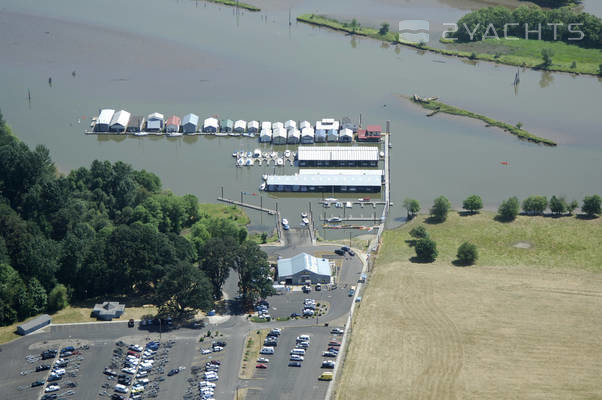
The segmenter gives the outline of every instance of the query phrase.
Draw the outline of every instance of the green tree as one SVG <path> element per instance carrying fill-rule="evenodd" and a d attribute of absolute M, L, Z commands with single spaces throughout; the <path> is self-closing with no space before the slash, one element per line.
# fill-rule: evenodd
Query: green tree
<path fill-rule="evenodd" d="M 477 211 L 483 208 L 483 203 L 481 197 L 477 195 L 472 195 L 465 199 L 463 203 L 463 208 L 467 210 L 472 214 L 473 214 Z"/>
<path fill-rule="evenodd" d="M 541 55 L 543 59 L 543 65 L 544 67 L 548 67 L 552 65 L 552 58 L 554 54 L 553 50 L 548 48 L 545 48 L 541 50 Z"/>
<path fill-rule="evenodd" d="M 571 216 L 573 212 L 574 212 L 574 210 L 578 208 L 578 203 L 576 200 L 572 200 L 567 206 L 567 211 Z"/>
<path fill-rule="evenodd" d="M 602 64 L 599 64 L 599 68 L 598 73 L 599 76 L 602 76 Z"/>
<path fill-rule="evenodd" d="M 510 198 L 502 202 L 498 209 L 497 217 L 502 221 L 507 221 L 507 222 L 515 220 L 518 214 L 519 210 L 519 201 L 517 197 L 510 197 Z"/>
<path fill-rule="evenodd" d="M 382 23 L 379 30 L 379 35 L 384 36 L 388 33 L 390 28 L 390 24 L 386 23 Z"/>
<path fill-rule="evenodd" d="M 68 292 L 66 287 L 62 284 L 57 284 L 50 292 L 48 296 L 48 308 L 49 312 L 53 313 L 58 311 L 68 306 Z"/>
<path fill-rule="evenodd" d="M 567 204 L 564 198 L 553 195 L 550 199 L 549 204 L 550 209 L 553 214 L 558 215 L 564 214 L 567 210 Z"/>
<path fill-rule="evenodd" d="M 471 265 L 475 263 L 478 258 L 478 253 L 476 245 L 469 242 L 465 242 L 460 245 L 458 249 L 457 254 L 458 261 L 464 265 Z"/>
<path fill-rule="evenodd" d="M 409 198 L 405 198 L 403 202 L 403 206 L 407 211 L 407 215 L 408 219 L 413 218 L 420 210 L 420 205 L 418 201 L 414 199 Z"/>
<path fill-rule="evenodd" d="M 531 215 L 539 215 L 543 214 L 548 205 L 547 197 L 543 196 L 530 196 L 524 200 L 522 206 L 524 212 Z"/>
<path fill-rule="evenodd" d="M 417 241 L 415 246 L 415 250 L 418 260 L 426 262 L 433 262 L 438 255 L 436 244 L 432 239 L 428 238 L 424 238 Z"/>
<path fill-rule="evenodd" d="M 212 238 L 207 241 L 202 248 L 199 254 L 199 265 L 211 282 L 213 286 L 212 296 L 216 301 L 222 297 L 222 287 L 229 275 L 230 269 L 236 266 L 235 262 L 236 260 L 234 256 L 239 246 L 237 240 L 229 236 L 222 238 Z"/>
<path fill-rule="evenodd" d="M 23 282 L 17 271 L 7 264 L 0 264 L 0 325 L 8 325 L 14 322 L 18 319 L 18 312 L 20 307 L 19 303 L 18 296 L 23 294 L 26 290 Z"/>
<path fill-rule="evenodd" d="M 248 306 L 252 305 L 255 301 L 261 297 L 266 297 L 273 294 L 273 282 L 270 278 L 270 268 L 267 259 L 267 254 L 261 250 L 259 246 L 254 242 L 250 241 L 244 241 L 236 253 L 236 267 L 239 277 L 239 291 L 242 296 L 244 303 Z"/>
<path fill-rule="evenodd" d="M 586 215 L 590 217 L 594 217 L 601 214 L 601 203 L 602 203 L 600 195 L 593 195 L 591 196 L 585 196 L 583 200 L 583 204 L 581 209 Z"/>
<path fill-rule="evenodd" d="M 47 310 L 48 297 L 46 292 L 44 288 L 36 278 L 32 278 L 27 285 L 27 289 L 28 295 L 31 300 L 31 315 L 39 314 Z"/>
<path fill-rule="evenodd" d="M 353 18 L 350 24 L 350 26 L 352 30 L 354 33 L 360 28 L 360 24 L 358 22 L 355 18 Z"/>
<path fill-rule="evenodd" d="M 211 284 L 203 272 L 189 263 L 185 262 L 180 262 L 176 265 L 169 268 L 167 273 L 161 280 L 153 297 L 153 303 L 159 308 L 161 313 L 180 318 L 189 313 L 194 313 L 199 310 L 209 310 L 212 305 L 212 288 Z"/>
<path fill-rule="evenodd" d="M 449 210 L 451 206 L 449 201 L 445 196 L 440 196 L 434 200 L 433 206 L 430 211 L 432 217 L 439 222 L 443 222 L 446 220 Z"/>
<path fill-rule="evenodd" d="M 418 239 L 425 238 L 429 237 L 428 233 L 423 225 L 418 225 L 410 230 L 409 234 L 413 237 Z"/>

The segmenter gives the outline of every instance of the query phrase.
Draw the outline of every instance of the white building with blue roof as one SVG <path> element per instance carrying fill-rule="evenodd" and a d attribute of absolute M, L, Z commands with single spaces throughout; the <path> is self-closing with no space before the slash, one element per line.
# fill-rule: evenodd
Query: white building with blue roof
<path fill-rule="evenodd" d="M 288 285 L 298 285 L 307 283 L 308 280 L 313 284 L 318 283 L 327 284 L 331 282 L 332 268 L 329 260 L 324 258 L 318 258 L 306 253 L 301 253 L 291 258 L 283 259 L 278 260 L 278 282 L 284 282 Z"/>

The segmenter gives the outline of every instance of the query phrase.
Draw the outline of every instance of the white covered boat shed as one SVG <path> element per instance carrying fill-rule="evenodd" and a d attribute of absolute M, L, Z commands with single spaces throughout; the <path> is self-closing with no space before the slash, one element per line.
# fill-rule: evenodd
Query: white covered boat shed
<path fill-rule="evenodd" d="M 278 260 L 278 277 L 277 281 L 283 281 L 287 284 L 292 285 L 298 285 L 307 283 L 309 281 L 313 284 L 319 283 L 323 284 L 327 284 L 331 282 L 332 269 L 329 260 L 324 258 L 318 258 L 305 253 L 301 253 L 291 258 L 283 259 Z"/>
<path fill-rule="evenodd" d="M 115 109 L 102 109 L 99 114 L 95 127 L 95 131 L 100 132 L 105 132 L 109 131 L 110 124 L 114 114 L 115 114 Z"/>

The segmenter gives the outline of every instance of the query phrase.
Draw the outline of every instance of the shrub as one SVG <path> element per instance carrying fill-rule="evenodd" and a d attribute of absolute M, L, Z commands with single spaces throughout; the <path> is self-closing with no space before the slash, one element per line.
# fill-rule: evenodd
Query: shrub
<path fill-rule="evenodd" d="M 476 245 L 472 243 L 468 242 L 463 242 L 459 247 L 457 253 L 457 257 L 460 262 L 465 265 L 471 265 L 475 263 L 478 258 L 478 253 Z"/>
<path fill-rule="evenodd" d="M 581 210 L 589 216 L 593 217 L 602 213 L 601 197 L 598 195 L 594 195 L 592 196 L 586 196 L 583 201 L 583 206 L 582 204 Z"/>
<path fill-rule="evenodd" d="M 422 261 L 431 262 L 435 260 L 438 255 L 438 252 L 436 246 L 436 242 L 429 238 L 424 238 L 417 241 L 415 248 L 417 258 Z"/>
<path fill-rule="evenodd" d="M 463 208 L 467 210 L 472 214 L 473 214 L 477 211 L 483 208 L 483 203 L 481 197 L 477 195 L 472 195 L 463 201 Z"/>
<path fill-rule="evenodd" d="M 406 208 L 408 218 L 413 218 L 420 210 L 420 205 L 418 201 L 414 199 L 409 198 L 405 198 L 403 202 L 403 207 Z"/>
<path fill-rule="evenodd" d="M 564 198 L 560 197 L 552 196 L 549 201 L 549 205 L 551 212 L 557 215 L 564 214 L 567 210 L 567 204 Z"/>
<path fill-rule="evenodd" d="M 523 211 L 529 214 L 542 214 L 548 206 L 547 198 L 544 196 L 530 196 L 524 200 L 522 205 Z"/>
<path fill-rule="evenodd" d="M 263 244 L 267 243 L 267 238 L 268 236 L 266 232 L 263 232 L 261 235 L 261 241 Z"/>
<path fill-rule="evenodd" d="M 431 216 L 434 217 L 437 221 L 442 222 L 446 220 L 448 212 L 450 208 L 450 203 L 448 199 L 444 196 L 440 196 L 434 200 L 434 204 L 430 211 Z"/>
<path fill-rule="evenodd" d="M 380 28 L 379 31 L 379 35 L 384 36 L 389 32 L 390 25 L 387 23 L 382 23 Z"/>
<path fill-rule="evenodd" d="M 426 238 L 429 236 L 424 226 L 420 225 L 418 225 L 410 230 L 409 234 L 413 237 L 419 239 Z"/>
<path fill-rule="evenodd" d="M 498 218 L 503 221 L 513 221 L 518 214 L 519 210 L 519 201 L 517 197 L 512 197 L 502 202 L 498 209 Z"/>
<path fill-rule="evenodd" d="M 68 301 L 67 288 L 62 284 L 57 284 L 51 291 L 48 296 L 48 310 L 51 312 L 55 312 L 60 310 L 68 306 Z"/>
<path fill-rule="evenodd" d="M 552 58 L 554 54 L 554 53 L 551 49 L 547 48 L 545 48 L 541 50 L 541 54 L 544 62 L 543 61 L 543 66 L 548 67 L 552 65 Z"/>
<path fill-rule="evenodd" d="M 573 212 L 574 212 L 574 210 L 578 208 L 578 203 L 576 200 L 572 200 L 567 206 L 567 211 L 571 216 Z"/>
<path fill-rule="evenodd" d="M 472 61 L 473 60 L 477 59 L 477 54 L 474 52 L 473 51 L 469 57 Z"/>

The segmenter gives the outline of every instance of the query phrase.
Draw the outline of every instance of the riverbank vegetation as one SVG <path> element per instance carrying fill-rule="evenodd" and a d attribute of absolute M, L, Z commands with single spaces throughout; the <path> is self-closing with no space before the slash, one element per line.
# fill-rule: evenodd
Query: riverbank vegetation
<path fill-rule="evenodd" d="M 595 75 L 602 75 L 602 52 L 595 48 L 588 48 L 559 41 L 555 42 L 519 39 L 515 40 L 503 40 L 503 30 L 498 32 L 500 39 L 491 39 L 462 43 L 455 42 L 449 38 L 440 40 L 447 48 L 442 48 L 429 46 L 425 43 L 417 43 L 406 41 L 400 38 L 399 32 L 393 32 L 389 29 L 383 29 L 385 24 L 378 28 L 366 27 L 361 25 L 357 20 L 347 21 L 340 21 L 334 18 L 322 16 L 315 14 L 305 14 L 297 17 L 298 21 L 355 35 L 368 37 L 392 43 L 406 46 L 447 56 L 451 56 L 517 66 L 551 71 Z M 543 49 L 551 51 L 551 60 L 550 64 L 545 64 L 542 54 Z M 597 28 L 591 29 L 595 33 Z"/>
<path fill-rule="evenodd" d="M 212 3 L 214 3 L 221 4 L 234 7 L 242 8 L 252 12 L 258 12 L 262 10 L 258 7 L 247 3 L 240 2 L 233 0 L 205 0 Z"/>
<path fill-rule="evenodd" d="M 536 143 L 539 143 L 551 146 L 556 146 L 557 144 L 551 140 L 537 136 L 523 129 L 522 128 L 522 124 L 518 123 L 515 125 L 495 120 L 489 117 L 458 108 L 435 100 L 418 98 L 414 96 L 409 98 L 415 103 L 418 104 L 424 108 L 433 111 L 429 116 L 439 112 L 481 120 L 489 126 L 497 127 L 518 137 L 521 139 Z"/>
<path fill-rule="evenodd" d="M 69 303 L 80 304 L 87 299 L 132 296 L 147 297 L 162 313 L 177 317 L 208 309 L 221 297 L 221 287 L 231 271 L 238 272 L 240 292 L 248 303 L 271 292 L 267 257 L 254 242 L 247 240 L 248 217 L 238 209 L 224 205 L 202 205 L 194 195 L 178 196 L 163 189 L 159 177 L 145 170 L 135 170 L 124 162 L 92 161 L 90 168 L 82 167 L 74 170 L 65 176 L 58 174 L 46 147 L 38 146 L 33 150 L 10 134 L 10 130 L 0 117 L 0 274 L 0 325 L 7 325 L 42 312 L 57 312 Z"/>

